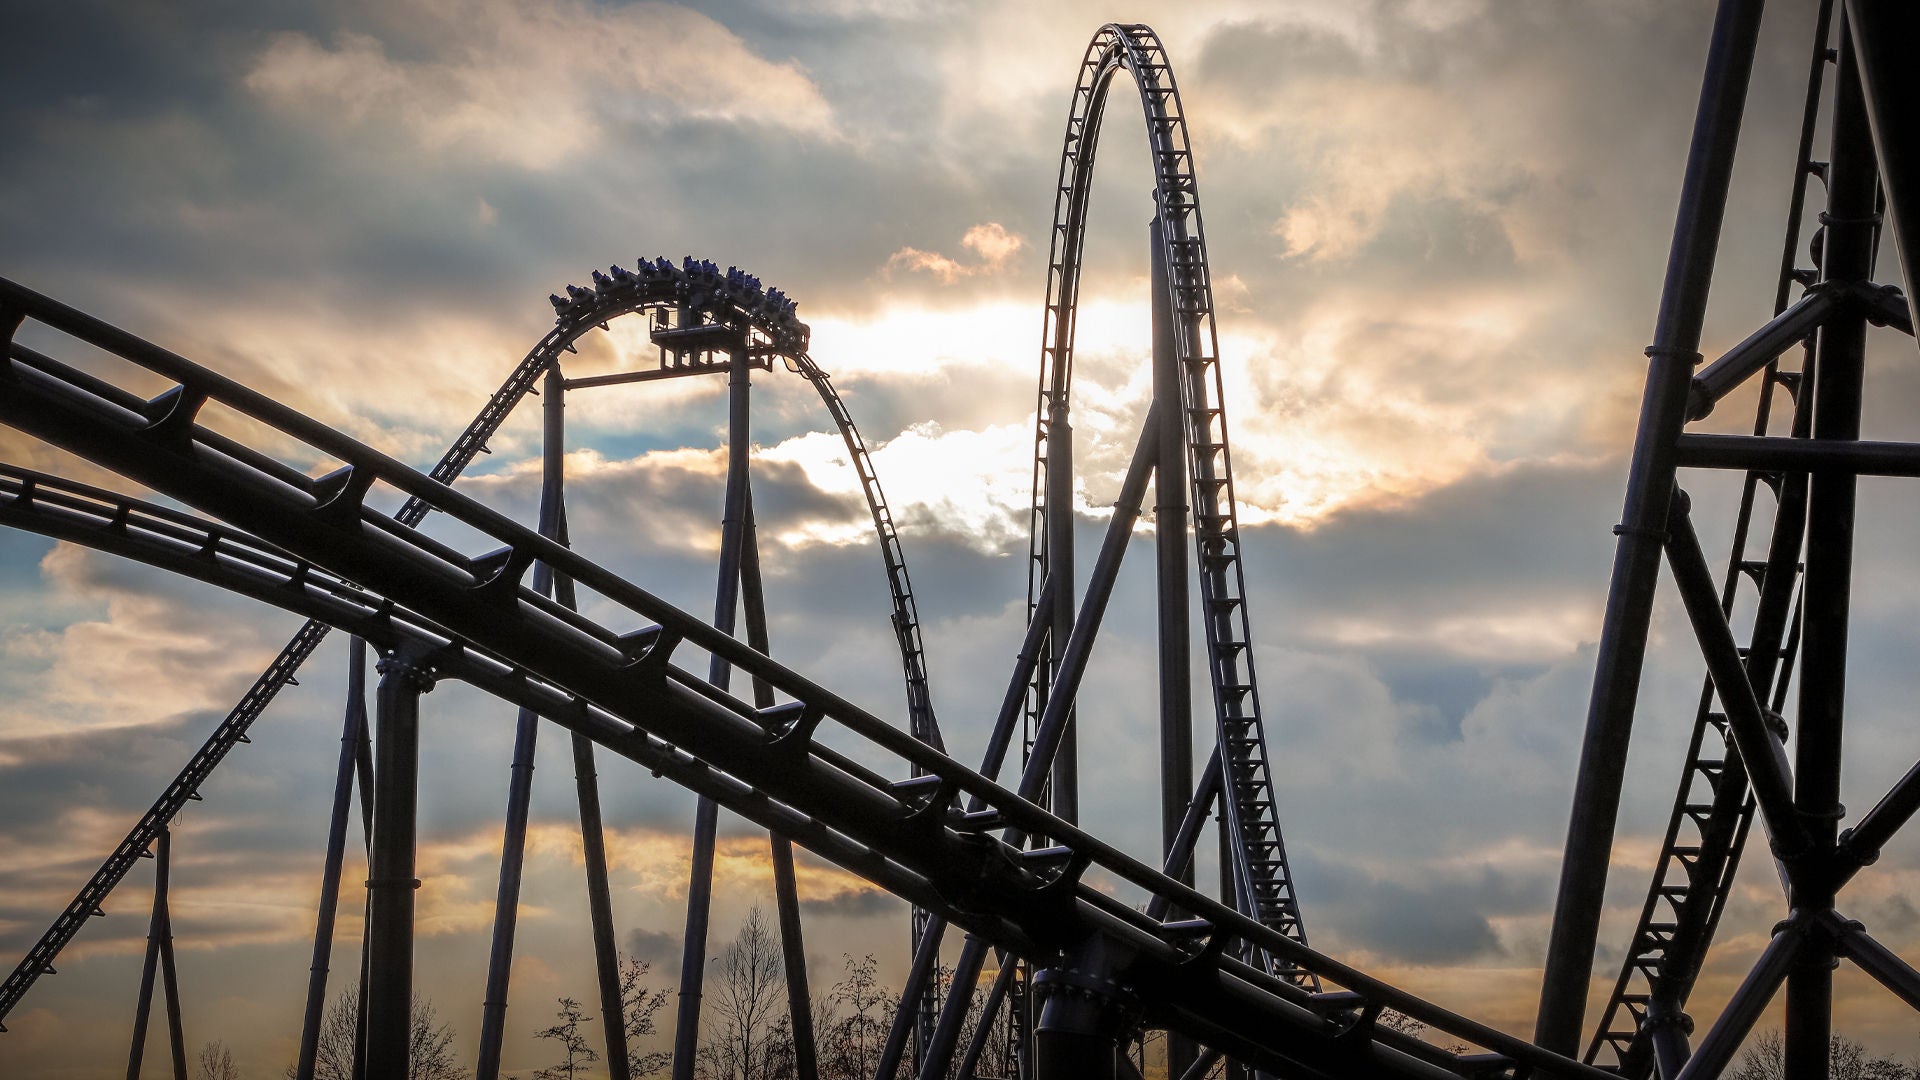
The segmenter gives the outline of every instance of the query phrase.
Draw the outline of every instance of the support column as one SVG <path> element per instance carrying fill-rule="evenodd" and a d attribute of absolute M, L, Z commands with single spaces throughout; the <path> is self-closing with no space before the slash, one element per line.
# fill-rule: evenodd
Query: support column
<path fill-rule="evenodd" d="M 1158 616 L 1161 788 L 1163 856 L 1172 856 L 1193 791 L 1191 651 L 1187 520 L 1188 504 L 1185 433 L 1182 383 L 1162 221 L 1157 213 L 1149 228 L 1152 297 L 1153 401 L 1161 420 L 1155 474 L 1155 528 Z M 1196 1044 L 1184 1034 L 1168 1031 L 1166 1045 L 1168 1076 L 1181 1077 L 1199 1053 Z M 1182 883 L 1191 886 L 1194 880 L 1190 861 L 1174 872 Z"/>
<path fill-rule="evenodd" d="M 395 652 L 377 665 L 381 676 L 377 692 L 373 830 L 370 875 L 367 884 L 369 900 L 367 1000 L 365 1006 L 366 1075 L 371 1080 L 407 1080 L 409 1068 L 415 893 L 421 883 L 415 876 L 419 746 L 419 698 L 433 687 L 433 673 L 417 656 Z"/>
<path fill-rule="evenodd" d="M 1570 1057 L 1577 1055 L 1591 977 L 1595 946 L 1668 511 L 1674 485 L 1674 443 L 1682 429 L 1714 263 L 1762 10 L 1761 0 L 1721 0 L 1714 27 L 1653 343 L 1647 350 L 1650 363 L 1614 561 L 1546 961 L 1534 1041 L 1542 1047 Z"/>
<path fill-rule="evenodd" d="M 1216 825 L 1219 897 L 1222 903 L 1244 914 L 1233 862 L 1237 857 L 1225 802 L 1229 795 L 1223 789 L 1218 812 L 1215 817 Z M 1222 1065 L 1222 1080 L 1248 1080 L 1251 1072 L 1245 1064 L 1229 1058 Z M 1228 944 L 1229 951 L 1239 954 L 1244 946 L 1237 942 Z"/>
<path fill-rule="evenodd" d="M 574 731 L 570 740 L 576 780 L 576 798 L 580 819 L 584 863 L 609 1080 L 630 1080 L 624 1001 L 621 994 L 617 936 L 613 920 L 594 744 L 586 736 Z M 565 381 L 558 363 L 547 371 L 544 403 L 542 525 L 562 545 L 569 544 L 564 488 L 564 411 Z M 573 580 L 541 566 L 547 572 L 544 584 L 536 573 L 535 587 L 550 592 L 566 609 L 579 610 Z"/>
<path fill-rule="evenodd" d="M 818 1080 L 818 1064 L 802 926 L 791 840 L 770 831 L 770 847 L 790 1023 L 794 1045 L 796 1080 Z M 741 590 L 748 645 L 757 652 L 770 655 L 770 641 L 750 485 L 744 503 L 744 526 L 741 554 Z M 754 707 L 764 710 L 776 704 L 772 687 L 761 679 L 753 679 Z"/>
<path fill-rule="evenodd" d="M 1049 688 L 1049 700 L 1061 692 L 1058 682 L 1065 646 L 1071 634 L 1075 616 L 1073 472 L 1073 441 L 1067 391 L 1064 378 L 1051 405 L 1046 448 L 1047 458 L 1046 484 L 1047 574 L 1055 582 L 1056 598 L 1050 648 L 1052 678 Z M 1078 824 L 1077 735 L 1074 711 L 1069 707 L 1057 750 L 1053 759 L 1049 808 L 1057 816 L 1071 824 Z"/>
<path fill-rule="evenodd" d="M 296 1080 L 314 1080 L 319 1034 L 323 1019 L 349 817 L 354 787 L 355 756 L 366 725 L 365 694 L 367 649 L 365 639 L 353 637 L 349 646 L 348 688 L 319 905 L 299 1052 L 296 1064 Z"/>
<path fill-rule="evenodd" d="M 576 732 L 571 735 L 590 910 L 602 1012 L 602 1026 L 606 1037 L 608 1070 L 611 1080 L 630 1080 L 623 999 L 621 995 L 616 934 L 611 911 L 610 891 L 593 744 L 590 740 Z"/>
<path fill-rule="evenodd" d="M 539 717 L 532 710 L 521 708 L 518 715 L 510 775 L 509 794 L 487 979 L 484 994 L 476 1080 L 498 1080 L 517 918 Z"/>
<path fill-rule="evenodd" d="M 676 1022 L 672 1080 L 694 1080 L 706 955 L 718 805 L 703 795 L 697 805 L 680 986 Z M 729 372 L 729 423 L 728 466 L 714 622 L 714 627 L 731 636 L 736 625 L 748 487 L 750 362 L 744 340 L 732 351 Z M 710 661 L 709 683 L 724 691 L 730 684 L 731 665 L 716 654 Z"/>
<path fill-rule="evenodd" d="M 139 1080 L 148 1032 L 153 992 L 160 956 L 162 939 L 170 932 L 167 919 L 167 898 L 170 869 L 170 830 L 163 826 L 158 836 L 154 854 L 156 865 L 155 889 L 147 945 L 138 995 L 127 1072 L 127 1080 Z"/>
<path fill-rule="evenodd" d="M 1843 810 L 1839 801 L 1850 592 L 1857 477 L 1849 472 L 1816 472 L 1809 482 L 1794 801 L 1817 855 L 1833 851 Z M 1823 280 L 1846 283 L 1870 279 L 1878 218 L 1874 208 L 1878 179 L 1854 49 L 1843 18 L 1837 71 L 1827 213 L 1823 214 Z M 1787 1073 L 1799 1080 L 1823 1080 L 1828 1075 L 1835 943 L 1828 933 L 1810 933 L 1787 980 L 1783 1054 Z M 1815 353 L 1813 438 L 1853 441 L 1859 438 L 1866 323 L 1860 314 L 1842 311 L 1820 328 Z M 1815 916 L 1832 910 L 1838 881 L 1833 859 L 1817 858 L 1790 867 L 1789 901 L 1796 914 Z"/>
<path fill-rule="evenodd" d="M 1039 1080 L 1119 1080 L 1126 1039 L 1140 1013 L 1134 997 L 1117 979 L 1122 959 L 1107 940 L 1097 937 L 1078 948 L 1068 964 L 1036 973 L 1032 990 L 1040 1003 L 1040 1016 L 1034 1028 L 1035 1071 Z"/>
<path fill-rule="evenodd" d="M 497 1080 L 507 1004 L 539 717 L 524 707 L 518 717 L 488 978 L 484 1003 L 477 1080 Z M 572 741 L 588 896 L 609 1073 L 612 1080 L 629 1080 L 623 1010 L 619 989 L 618 953 L 612 920 L 596 774 L 591 743 L 576 734 Z M 543 401 L 543 470 L 539 525 L 541 535 L 567 544 L 564 496 L 564 376 L 557 362 L 545 373 Z M 577 608 L 571 581 L 553 574 L 551 566 L 536 562 L 531 582 L 535 591 L 558 598 L 565 607 Z"/>
<path fill-rule="evenodd" d="M 182 1020 L 181 1006 L 171 929 L 170 898 L 170 829 L 163 829 L 159 835 L 157 860 L 160 865 L 157 888 L 156 909 L 160 919 L 159 956 L 161 977 L 164 993 L 172 1068 L 174 1080 L 189 1080 Z"/>
<path fill-rule="evenodd" d="M 371 925 L 372 896 L 370 890 L 363 900 L 362 938 L 360 944 L 360 965 L 357 984 L 354 1054 L 352 1080 L 367 1080 L 367 1012 L 369 1000 L 371 943 L 369 932 Z M 363 831 L 363 844 L 368 866 L 372 866 L 373 834 L 373 752 L 369 725 L 363 725 L 355 755 L 355 764 Z"/>

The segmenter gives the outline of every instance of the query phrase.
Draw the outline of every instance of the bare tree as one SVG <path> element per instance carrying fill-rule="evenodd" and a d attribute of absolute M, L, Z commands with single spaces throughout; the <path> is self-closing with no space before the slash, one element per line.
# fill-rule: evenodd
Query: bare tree
<path fill-rule="evenodd" d="M 758 906 L 751 908 L 734 941 L 721 952 L 708 993 L 707 1041 L 701 1050 L 700 1073 L 709 1080 L 771 1080 L 777 1074 L 779 1041 L 774 1037 L 785 1009 L 784 967 L 779 942 Z"/>
<path fill-rule="evenodd" d="M 1017 1071 L 1011 1039 L 1011 1002 L 1003 1000 L 992 1020 L 982 1044 L 982 1052 L 975 1071 L 981 1076 L 1015 1076 Z M 973 989 L 968 1011 L 958 1043 L 959 1048 L 949 1072 L 957 1071 L 960 1057 L 975 1038 L 981 1024 L 985 1019 L 985 1009 L 994 979 L 984 974 Z M 1007 963 L 1016 962 L 1009 956 Z"/>
<path fill-rule="evenodd" d="M 449 1023 L 437 1023 L 437 1011 L 430 1001 L 416 994 L 410 1005 L 409 1080 L 465 1080 L 468 1072 L 457 1063 L 452 1047 L 455 1034 Z M 359 998 L 357 989 L 351 988 L 340 992 L 329 1005 L 323 1017 L 317 1044 L 314 1080 L 353 1080 L 359 1016 Z M 285 1069 L 286 1080 L 294 1080 L 298 1072 L 293 1065 Z"/>
<path fill-rule="evenodd" d="M 667 1001 L 668 991 L 648 989 L 645 980 L 651 967 L 648 961 L 632 957 L 622 957 L 620 964 L 620 988 L 628 1046 L 629 1076 L 642 1077 L 664 1070 L 671 1065 L 672 1053 L 660 1050 L 644 1051 L 637 1048 L 638 1040 L 656 1034 L 656 1015 Z"/>
<path fill-rule="evenodd" d="M 1871 1056 L 1863 1045 L 1843 1035 L 1833 1034 L 1829 1044 L 1830 1080 L 1920 1080 L 1920 1070 L 1891 1058 Z M 1726 1073 L 1726 1080 L 1785 1080 L 1786 1074 L 1783 1036 L 1778 1029 L 1768 1029 L 1755 1038 L 1732 1071 Z"/>
<path fill-rule="evenodd" d="M 820 1033 L 819 1059 L 822 1078 L 841 1080 L 871 1077 L 886 1039 L 898 993 L 882 985 L 877 976 L 877 964 L 872 954 L 858 958 L 844 954 L 845 976 L 826 994 L 824 1015 L 816 1017 L 816 1031 Z"/>
<path fill-rule="evenodd" d="M 231 1051 L 222 1041 L 214 1040 L 203 1045 L 198 1054 L 198 1080 L 240 1080 L 240 1072 L 234 1063 Z"/>
<path fill-rule="evenodd" d="M 592 1062 L 598 1060 L 598 1056 L 580 1029 L 581 1024 L 592 1019 L 584 1014 L 580 1002 L 571 998 L 559 998 L 557 1014 L 561 1022 L 537 1033 L 536 1038 L 556 1041 L 567 1056 L 562 1063 L 543 1068 L 534 1073 L 536 1080 L 573 1080 Z"/>

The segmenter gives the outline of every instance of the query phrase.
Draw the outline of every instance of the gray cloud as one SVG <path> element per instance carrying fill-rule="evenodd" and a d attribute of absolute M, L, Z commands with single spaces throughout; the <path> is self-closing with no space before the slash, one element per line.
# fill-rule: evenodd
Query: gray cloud
<path fill-rule="evenodd" d="M 783 97 L 610 75 L 588 41 L 560 50 L 573 75 L 517 37 L 491 52 L 426 8 L 43 5 L 18 13 L 0 47 L 0 135 L 14 151 L 0 180 L 1 271 L 226 372 L 419 463 L 431 461 L 551 318 L 543 295 L 603 263 L 690 252 L 747 267 L 800 298 L 828 368 L 882 459 L 926 624 L 936 703 L 955 754 L 978 756 L 1024 615 L 1024 462 L 1054 168 L 1073 63 L 1101 14 L 1093 4 L 796 5 L 740 1 L 687 10 L 556 7 L 573 18 L 659 19 L 661 49 L 691 34 L 766 74 L 798 73 Z M 1315 939 L 1397 964 L 1460 970 L 1537 964 L 1591 666 L 1633 411 L 1706 32 L 1700 5 L 1300 4 L 1156 13 L 1185 87 L 1206 202 L 1243 495 L 1267 516 L 1242 530 L 1284 822 Z M 119 730 L 67 727 L 0 744 L 0 948 L 23 949 L 222 714 L 293 624 L 286 618 L 91 555 L 43 569 L 44 542 L 0 537 L 5 688 L 15 712 L 130 720 Z M 249 1073 L 275 1073 L 290 1056 L 340 722 L 341 653 L 325 649 L 180 823 L 183 975 L 195 988 L 189 1030 L 237 1044 Z M 574 537 L 582 550 L 693 612 L 711 609 L 721 396 L 714 386 L 571 401 L 570 431 L 600 459 L 573 472 Z M 887 718 L 903 711 L 876 551 L 806 534 L 861 535 L 865 508 L 797 453 L 755 472 L 776 654 Z M 427 698 L 422 830 L 433 859 L 422 980 L 472 1039 L 512 735 L 512 710 L 450 683 Z M 1141 354 L 1114 325 L 1144 293 L 1147 163 L 1121 86 L 1094 201 L 1081 368 L 1088 505 L 1110 499 Z M 1083 699 L 1087 818 L 1130 851 L 1151 858 L 1159 830 L 1137 793 L 1152 782 L 1150 555 L 1140 540 L 1115 598 Z M 1913 653 L 1907 500 L 1869 484 L 1856 635 L 1851 806 L 1869 806 L 1913 754 L 1903 671 Z M 1765 313 L 1809 14 L 1792 10 L 1764 35 L 1707 346 L 1730 344 Z M 538 1016 L 552 995 L 590 995 L 569 749 L 553 727 L 542 731 L 514 1016 Z M 148 886 L 142 869 L 0 1040 L 0 1071 L 114 1070 L 123 1046 L 76 1019 L 130 991 Z M 614 904 L 625 942 L 667 978 L 679 959 L 681 866 L 666 857 L 691 822 L 691 797 L 601 754 L 602 794 L 621 849 Z M 1683 625 L 1663 601 L 1643 696 L 1605 940 L 1640 901 L 1644 853 L 1663 821 L 1700 673 Z M 899 902 L 830 880 L 808 902 L 814 950 L 904 960 Z M 517 415 L 466 487 L 525 521 L 534 517 L 536 420 Z M 885 273 L 902 248 L 959 255 L 966 230 L 993 221 L 1027 242 L 994 274 Z M 755 441 L 770 451 L 825 425 L 804 384 L 778 372 L 755 380 Z M 1862 875 L 1856 912 L 1905 941 L 1910 850 Z M 760 894 L 753 830 L 728 817 L 741 877 L 715 913 L 716 942 Z M 1908 422 L 1916 389 L 1903 343 L 1868 411 L 1876 431 Z M 1727 916 L 1728 933 L 1763 931 L 1781 910 L 1757 858 Z M 1489 976 L 1468 1009 L 1523 1028 L 1531 978 Z M 1003 451 L 1016 482 L 991 497 L 888 460 L 999 468 Z M 645 349 L 594 339 L 569 370 L 646 361 Z M 496 65 L 548 96 L 455 92 Z M 4 455 L 88 477 L 69 457 L 5 434 Z M 1727 520 L 1728 492 L 1691 478 L 1703 522 Z M 320 78 L 344 62 L 363 65 L 367 88 Z M 352 925 L 337 950 L 339 978 L 352 974 Z M 1077 539 L 1090 552 L 1104 524 L 1087 517 Z M 481 28 L 507 7 L 465 4 Z"/>

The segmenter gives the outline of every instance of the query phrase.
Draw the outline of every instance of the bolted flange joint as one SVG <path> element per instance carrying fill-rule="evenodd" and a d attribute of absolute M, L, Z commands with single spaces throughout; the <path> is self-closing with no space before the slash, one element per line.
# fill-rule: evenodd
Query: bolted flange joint
<path fill-rule="evenodd" d="M 1050 968 L 1034 974 L 1032 989 L 1040 1003 L 1040 1016 L 1037 1028 L 1039 1032 L 1081 1035 L 1116 1041 L 1129 1034 L 1138 1023 L 1141 1013 L 1139 996 L 1115 979 L 1092 973 L 1062 968 Z"/>

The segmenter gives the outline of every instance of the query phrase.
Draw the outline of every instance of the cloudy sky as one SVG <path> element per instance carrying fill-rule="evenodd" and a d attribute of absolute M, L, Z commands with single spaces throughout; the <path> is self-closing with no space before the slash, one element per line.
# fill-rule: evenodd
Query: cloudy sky
<path fill-rule="evenodd" d="M 65 3 L 12 11 L 0 47 L 0 272 L 236 377 L 425 468 L 552 322 L 545 295 L 610 263 L 687 253 L 746 268 L 790 293 L 875 455 L 914 574 L 947 745 L 976 761 L 1021 628 L 1033 387 L 1059 139 L 1085 40 L 1106 20 L 1154 24 L 1180 75 L 1207 217 L 1258 649 L 1285 830 L 1313 943 L 1475 1016 L 1524 1033 L 1530 1022 L 1640 381 L 1711 13 L 1704 1 L 1494 4 L 1464 0 L 1133 5 L 757 0 L 688 5 L 488 0 L 253 4 Z M 0 545 L 0 959 L 9 969 L 298 624 L 297 619 L 104 557 L 8 533 Z M 342 698 L 343 643 L 332 640 L 178 822 L 174 889 L 189 1043 L 224 1039 L 249 1077 L 274 1075 L 294 1057 Z M 755 481 L 777 656 L 884 715 L 902 716 L 879 555 L 837 437 L 805 382 L 778 372 L 755 381 Z M 722 473 L 723 388 L 686 382 L 574 395 L 569 476 L 576 547 L 697 612 L 709 609 Z M 453 684 L 426 699 L 419 981 L 472 1054 L 505 795 L 513 711 Z M 1080 543 L 1096 543 L 1148 395 L 1145 223 L 1152 207 L 1142 124 L 1121 95 L 1106 122 L 1079 332 Z M 1894 484 L 1864 484 L 1847 803 L 1861 811 L 1911 762 L 1915 585 L 1899 558 L 1920 513 Z M 152 877 L 143 865 L 7 1022 L 0 1074 L 95 1078 L 122 1071 Z M 1811 15 L 1783 4 L 1763 37 L 1705 351 L 1714 355 L 1768 315 Z M 1086 820 L 1145 857 L 1158 821 L 1136 793 L 1153 782 L 1151 563 L 1137 543 L 1082 700 Z M 542 746 L 506 1067 L 548 1064 L 532 1038 L 557 996 L 592 997 L 568 753 L 550 729 Z M 1610 982 L 1663 828 L 1700 677 L 1677 606 L 1662 594 L 1598 970 Z M 602 762 L 622 940 L 669 982 L 678 954 L 692 797 L 635 769 Z M 839 978 L 843 954 L 875 953 L 892 979 L 905 961 L 905 908 L 832 867 L 802 860 L 815 985 Z M 1898 948 L 1920 947 L 1920 850 L 1903 841 L 1849 889 L 1844 908 Z M 1768 869 L 1749 861 L 1696 1010 L 1715 1012 L 1783 909 Z M 526 409 L 462 486 L 530 522 L 537 494 L 537 421 Z M 770 895 L 763 834 L 725 822 L 715 941 Z M 1910 346 L 1878 344 L 1866 425 L 1878 437 L 1912 436 L 1920 395 Z M 1914 1050 L 1917 1026 L 1871 983 L 1844 969 L 1841 1029 L 1891 1052 Z M 643 328 L 618 324 L 567 359 L 571 374 L 649 363 Z M 1690 477 L 1708 547 L 1725 551 L 1731 489 Z M 9 432 L 0 458 L 98 481 L 94 469 Z M 337 972 L 351 979 L 358 905 L 346 904 Z M 1740 428 L 1750 395 L 1713 421 Z"/>

